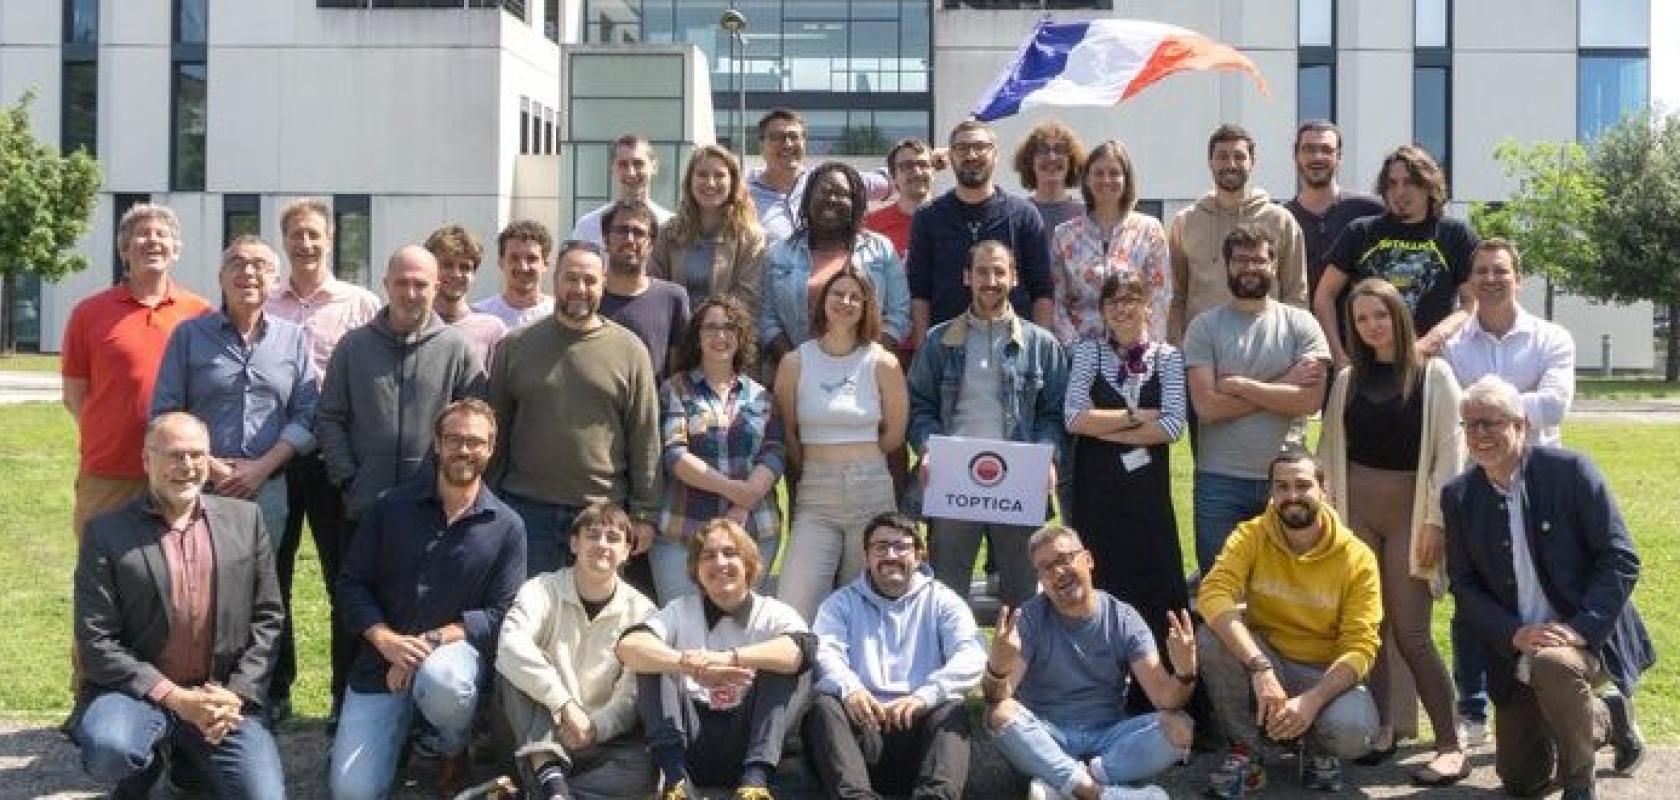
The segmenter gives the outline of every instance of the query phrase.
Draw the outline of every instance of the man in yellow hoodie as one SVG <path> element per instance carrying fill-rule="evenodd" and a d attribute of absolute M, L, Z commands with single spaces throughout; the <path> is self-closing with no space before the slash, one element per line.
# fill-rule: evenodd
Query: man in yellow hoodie
<path fill-rule="evenodd" d="M 1198 610 L 1207 622 L 1200 631 L 1201 675 L 1221 726 L 1233 745 L 1230 756 L 1210 778 L 1210 790 L 1226 796 L 1238 780 L 1247 792 L 1264 786 L 1262 739 L 1284 744 L 1306 737 L 1305 788 L 1323 791 L 1341 790 L 1340 760 L 1368 753 L 1378 725 L 1376 706 L 1362 682 L 1377 653 L 1382 613 L 1377 563 L 1372 552 L 1338 518 L 1328 502 L 1320 465 L 1305 453 L 1287 452 L 1274 459 L 1269 468 L 1270 504 L 1264 514 L 1238 525 L 1199 587 Z"/>

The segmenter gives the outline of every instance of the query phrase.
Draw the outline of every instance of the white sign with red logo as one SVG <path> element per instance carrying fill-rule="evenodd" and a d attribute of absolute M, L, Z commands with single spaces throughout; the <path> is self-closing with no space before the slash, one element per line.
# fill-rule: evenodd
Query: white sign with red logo
<path fill-rule="evenodd" d="M 1053 447 L 1042 444 L 935 435 L 928 438 L 931 473 L 923 497 L 923 515 L 932 517 L 1025 526 L 1038 526 L 1045 522 Z"/>

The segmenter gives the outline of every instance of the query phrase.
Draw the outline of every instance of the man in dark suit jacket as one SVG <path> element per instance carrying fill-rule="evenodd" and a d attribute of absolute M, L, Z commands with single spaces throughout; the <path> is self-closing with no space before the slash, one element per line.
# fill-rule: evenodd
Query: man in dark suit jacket
<path fill-rule="evenodd" d="M 1489 690 L 1497 710 L 1496 767 L 1507 793 L 1535 797 L 1560 784 L 1565 799 L 1594 797 L 1594 752 L 1607 741 L 1615 747 L 1614 769 L 1628 775 L 1638 766 L 1645 749 L 1633 717 L 1632 697 L 1640 674 L 1654 662 L 1653 647 L 1630 597 L 1641 568 L 1632 539 L 1602 475 L 1587 457 L 1560 448 L 1528 445 L 1520 394 L 1506 381 L 1490 375 L 1469 386 L 1460 406 L 1470 455 L 1476 466 L 1443 488 L 1442 502 L 1448 546 L 1448 566 L 1454 598 L 1489 651 Z M 1617 691 L 1600 698 L 1593 690 L 1608 680 Z"/>
<path fill-rule="evenodd" d="M 275 741 L 258 717 L 272 667 L 272 650 L 284 618 L 269 537 L 253 502 L 201 494 L 208 473 L 209 439 L 203 423 L 187 413 L 160 414 L 147 428 L 143 456 L 149 491 L 142 497 L 88 523 L 75 575 L 75 629 L 83 671 L 70 726 L 88 772 L 101 781 L 116 783 L 115 797 L 144 797 L 166 765 L 166 753 L 192 764 L 216 797 L 284 798 L 283 774 Z"/>

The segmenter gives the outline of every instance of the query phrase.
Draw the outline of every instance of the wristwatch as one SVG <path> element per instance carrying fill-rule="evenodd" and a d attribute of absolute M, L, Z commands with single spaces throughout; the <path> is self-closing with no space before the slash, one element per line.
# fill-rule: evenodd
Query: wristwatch
<path fill-rule="evenodd" d="M 1250 675 L 1254 675 L 1272 671 L 1273 667 L 1272 663 L 1262 654 L 1257 654 L 1243 663 L 1246 670 Z"/>
<path fill-rule="evenodd" d="M 422 637 L 429 647 L 435 650 L 442 645 L 442 638 L 441 633 L 437 630 L 433 629 L 425 632 Z"/>

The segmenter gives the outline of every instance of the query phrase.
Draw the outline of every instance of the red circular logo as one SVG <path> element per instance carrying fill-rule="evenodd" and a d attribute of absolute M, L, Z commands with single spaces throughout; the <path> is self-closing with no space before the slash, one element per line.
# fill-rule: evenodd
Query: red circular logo
<path fill-rule="evenodd" d="M 976 484 L 985 488 L 992 488 L 1001 483 L 1007 475 L 1008 467 L 1002 456 L 997 453 L 989 451 L 982 451 L 974 456 L 969 463 L 968 468 L 969 477 Z"/>

